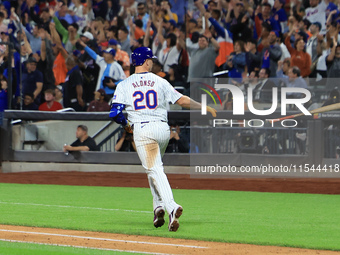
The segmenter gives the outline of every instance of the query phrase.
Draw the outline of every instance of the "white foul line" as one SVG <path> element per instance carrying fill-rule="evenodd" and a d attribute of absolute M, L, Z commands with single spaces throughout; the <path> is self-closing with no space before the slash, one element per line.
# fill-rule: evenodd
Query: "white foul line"
<path fill-rule="evenodd" d="M 191 248 L 202 248 L 204 249 L 209 247 L 198 246 L 184 245 L 178 244 L 164 243 L 160 243 L 141 241 L 136 241 L 128 240 L 116 239 L 104 238 L 92 237 L 84 236 L 70 235 L 60 234 L 50 233 L 36 232 L 22 231 L 14 230 L 0 229 L 1 232 L 21 233 L 28 234 L 42 235 L 51 236 L 67 237 L 84 239 L 99 240 L 104 241 L 121 242 L 126 243 L 145 244 L 151 245 L 168 246 L 180 247 Z"/>
<path fill-rule="evenodd" d="M 138 251 L 124 250 L 114 249 L 104 248 L 100 248 L 81 246 L 68 245 L 58 244 L 54 244 L 46 243 L 34 242 L 24 241 L 5 239 L 0 239 L 0 241 L 12 242 L 19 243 L 26 243 L 33 244 L 57 246 L 65 247 L 82 248 L 97 250 L 112 251 L 120 252 L 135 253 L 147 254 L 164 255 L 171 255 L 169 254 L 162 253 L 146 252 Z"/>
<path fill-rule="evenodd" d="M 104 208 L 86 207 L 82 207 L 63 205 L 52 205 L 44 204 L 28 203 L 10 202 L 6 202 L 0 201 L 0 204 L 6 204 L 21 205 L 40 206 L 52 207 L 69 208 L 89 209 L 95 210 L 112 211 L 121 211 L 125 212 L 142 213 L 146 213 L 150 214 L 153 212 L 147 211 L 130 210 L 124 209 L 116 209 Z"/>

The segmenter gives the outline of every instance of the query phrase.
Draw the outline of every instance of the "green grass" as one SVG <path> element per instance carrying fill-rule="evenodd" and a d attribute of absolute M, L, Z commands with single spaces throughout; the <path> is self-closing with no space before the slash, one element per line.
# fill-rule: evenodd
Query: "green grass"
<path fill-rule="evenodd" d="M 66 255 L 70 254 L 71 255 L 110 255 L 114 254 L 119 255 L 133 254 L 128 252 L 123 252 L 103 250 L 84 248 L 66 247 L 50 245 L 45 245 L 28 243 L 24 243 L 8 242 L 0 241 L 0 255 L 8 255 L 6 254 L 14 255 L 47 255 L 45 254 L 53 255 L 57 255 L 61 254 Z M 134 255 L 139 253 L 133 253 Z"/>
<path fill-rule="evenodd" d="M 174 197 L 184 208 L 180 229 L 177 233 L 168 232 L 166 226 L 157 229 L 153 227 L 152 200 L 150 189 L 143 188 L 84 187 L 80 186 L 43 185 L 0 184 L 0 224 L 7 224 L 96 231 L 181 238 L 214 241 L 309 248 L 340 250 L 340 195 L 332 195 L 269 193 L 225 191 L 190 190 L 174 190 Z M 79 207 L 84 207 L 131 210 L 135 211 L 88 209 Z M 33 205 L 29 203 L 38 204 L 71 206 L 73 207 L 62 207 Z"/>

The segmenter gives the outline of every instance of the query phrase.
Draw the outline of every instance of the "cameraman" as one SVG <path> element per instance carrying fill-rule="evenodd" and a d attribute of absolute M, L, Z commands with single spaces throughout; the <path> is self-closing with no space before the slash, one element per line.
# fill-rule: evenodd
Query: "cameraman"
<path fill-rule="evenodd" d="M 133 139 L 133 135 L 124 131 L 121 136 L 118 140 L 115 146 L 115 151 L 119 151 L 130 152 L 136 151 L 136 147 L 134 142 Z"/>
<path fill-rule="evenodd" d="M 178 124 L 179 123 L 171 122 L 169 123 L 170 129 L 170 138 L 169 143 L 167 147 L 165 152 L 168 153 L 180 152 L 181 153 L 188 153 L 189 151 L 189 143 L 185 135 L 181 134 L 180 128 Z"/>

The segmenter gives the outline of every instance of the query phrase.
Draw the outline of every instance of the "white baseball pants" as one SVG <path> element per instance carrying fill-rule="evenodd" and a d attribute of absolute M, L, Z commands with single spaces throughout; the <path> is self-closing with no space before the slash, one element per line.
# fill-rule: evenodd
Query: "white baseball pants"
<path fill-rule="evenodd" d="M 166 122 L 156 121 L 158 122 L 134 123 L 133 131 L 134 133 L 134 140 L 137 150 L 138 155 L 147 174 L 150 187 L 153 198 L 153 208 L 160 206 L 164 207 L 169 214 L 179 206 L 174 200 L 172 191 L 166 175 L 165 175 L 163 166 L 162 157 L 168 144 L 170 137 L 170 128 Z"/>

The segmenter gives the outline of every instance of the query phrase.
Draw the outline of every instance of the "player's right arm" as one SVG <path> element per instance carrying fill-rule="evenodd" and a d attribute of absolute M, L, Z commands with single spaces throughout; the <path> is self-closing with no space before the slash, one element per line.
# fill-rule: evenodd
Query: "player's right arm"
<path fill-rule="evenodd" d="M 179 98 L 176 102 L 176 104 L 180 105 L 181 107 L 189 109 L 193 109 L 200 110 L 202 106 L 201 103 L 197 102 L 189 97 L 184 95 L 183 96 Z M 207 111 L 211 113 L 213 117 L 216 117 L 216 113 L 217 111 L 213 108 L 209 106 L 207 106 Z"/>

